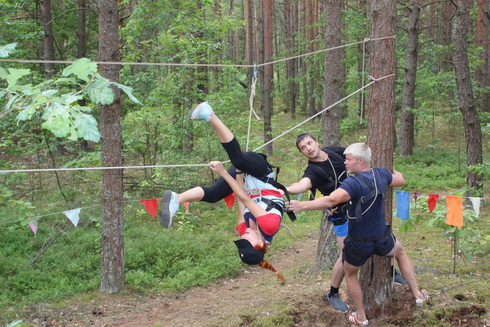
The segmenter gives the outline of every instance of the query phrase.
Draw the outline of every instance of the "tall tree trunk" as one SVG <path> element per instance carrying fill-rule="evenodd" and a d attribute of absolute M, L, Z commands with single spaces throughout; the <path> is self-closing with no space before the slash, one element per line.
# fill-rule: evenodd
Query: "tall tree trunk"
<path fill-rule="evenodd" d="M 333 104 L 342 98 L 342 87 L 345 83 L 345 71 L 342 63 L 345 59 L 345 52 L 344 48 L 324 52 L 324 76 L 323 107 L 325 108 Z M 344 8 L 344 0 L 327 0 L 325 11 L 326 15 L 325 38 L 325 47 L 327 49 L 340 46 L 342 39 L 342 11 Z M 336 105 L 322 114 L 322 119 L 323 131 L 322 135 L 323 145 L 340 145 L 340 123 L 342 106 Z"/>
<path fill-rule="evenodd" d="M 86 12 L 88 0 L 78 0 L 78 8 L 79 6 L 78 15 L 77 35 L 78 37 L 77 58 L 81 58 L 86 57 L 87 49 L 87 44 L 86 21 Z"/>
<path fill-rule="evenodd" d="M 314 59 L 311 57 L 305 60 L 307 68 L 307 78 L 308 92 L 307 96 L 308 102 L 308 112 L 310 116 L 316 115 L 315 94 L 315 85 L 314 68 L 315 66 Z M 313 33 L 314 29 L 314 0 L 307 0 L 306 3 L 306 26 L 307 46 L 307 52 L 314 52 L 314 41 L 315 37 Z"/>
<path fill-rule="evenodd" d="M 476 102 L 473 95 L 469 65 L 467 47 L 467 38 L 469 19 L 469 11 L 471 3 L 464 0 L 456 0 L 457 8 L 452 23 L 453 62 L 455 70 L 457 89 L 465 133 L 467 164 L 468 167 L 473 165 L 482 163 L 482 142 L 481 129 L 477 111 Z M 480 192 L 482 189 L 482 180 L 481 176 L 468 171 L 467 176 L 468 196 L 481 196 Z"/>
<path fill-rule="evenodd" d="M 394 144 L 394 95 L 395 77 L 391 76 L 372 84 L 369 90 L 368 105 L 369 109 L 368 132 L 368 144 L 373 150 L 372 167 L 384 167 L 388 169 L 392 168 Z M 362 267 L 360 280 L 363 291 L 365 307 L 368 313 L 383 304 L 390 295 L 391 291 L 390 270 L 390 260 L 385 257 L 374 256 Z M 395 35 L 396 1 L 371 0 L 371 39 Z M 370 73 L 374 78 L 381 78 L 395 73 L 395 40 L 391 38 L 371 42 Z M 387 222 L 391 226 L 392 192 L 389 188 L 386 193 L 385 206 L 385 215 Z M 374 276 L 371 281 L 371 265 L 374 259 Z"/>
<path fill-rule="evenodd" d="M 41 14 L 44 34 L 43 35 L 43 50 L 44 60 L 48 60 L 51 61 L 55 60 L 55 49 L 54 44 L 53 25 L 51 13 L 51 0 L 41 0 Z M 51 78 L 55 71 L 55 63 L 44 63 L 44 72 L 46 80 Z"/>
<path fill-rule="evenodd" d="M 285 24 L 286 46 L 286 53 L 289 57 L 293 54 L 295 44 L 294 39 L 295 24 L 292 0 L 285 0 L 284 5 Z M 296 89 L 297 85 L 295 81 L 295 75 L 296 59 L 291 59 L 286 62 L 286 77 L 288 85 L 289 95 L 287 109 L 291 114 L 292 119 L 295 119 L 296 115 Z"/>
<path fill-rule="evenodd" d="M 490 35 L 490 0 L 478 0 L 477 34 L 476 35 L 476 46 L 482 48 L 480 58 L 482 61 L 482 65 L 477 67 L 476 72 L 476 79 L 480 87 L 484 89 L 481 94 L 481 109 L 485 112 L 490 112 Z"/>
<path fill-rule="evenodd" d="M 414 124 L 415 118 L 413 111 L 415 103 L 415 88 L 417 67 L 418 55 L 418 44 L 419 30 L 418 25 L 420 14 L 421 4 L 421 0 L 412 0 L 409 9 L 408 33 L 405 74 L 404 78 L 402 96 L 402 107 L 400 123 L 399 148 L 399 156 L 411 156 L 413 152 L 413 148 L 415 144 Z"/>
<path fill-rule="evenodd" d="M 365 80 L 366 62 L 368 55 L 368 42 L 364 42 L 358 46 L 358 58 L 359 56 L 358 64 L 359 88 L 362 88 L 365 84 L 364 85 Z M 362 123 L 365 115 L 366 107 L 366 102 L 365 89 L 359 93 L 358 102 L 360 120 Z M 367 16 L 366 9 L 366 0 L 358 0 L 358 4 L 357 9 L 364 15 L 362 16 Z"/>
<path fill-rule="evenodd" d="M 264 142 L 269 142 L 272 138 L 272 126 L 273 104 L 273 66 L 269 64 L 263 67 L 264 74 L 262 93 L 262 110 L 264 122 Z M 271 59 L 273 44 L 273 37 L 272 33 L 273 21 L 272 0 L 263 0 L 263 44 L 264 62 L 269 62 Z M 272 156 L 272 143 L 269 143 L 265 148 L 265 153 Z"/>
<path fill-rule="evenodd" d="M 123 225 L 123 170 L 105 169 L 102 174 L 103 193 L 102 198 L 102 238 L 101 242 L 102 270 L 100 291 L 104 293 L 115 293 L 121 291 L 124 287 L 124 248 Z M 107 167 L 122 166 L 122 134 L 120 122 L 121 116 L 121 106 L 119 89 L 112 87 L 115 94 L 115 100 L 112 104 L 102 106 L 101 115 L 102 159 L 102 166 Z M 119 62 L 121 57 L 120 53 L 119 22 L 117 0 L 99 0 L 99 61 Z M 101 64 L 99 73 L 113 82 L 119 82 L 120 65 L 109 65 Z"/>
<path fill-rule="evenodd" d="M 255 60 L 254 52 L 255 54 L 254 37 L 254 33 L 253 33 L 255 25 L 254 20 L 255 22 L 254 11 L 254 2 L 251 0 L 246 0 L 245 3 L 246 23 L 247 21 L 246 30 L 245 46 L 246 50 L 245 53 L 246 57 L 246 61 L 248 65 L 252 65 Z M 254 76 L 254 68 L 249 68 L 247 71 L 247 80 L 250 85 L 252 80 Z"/>

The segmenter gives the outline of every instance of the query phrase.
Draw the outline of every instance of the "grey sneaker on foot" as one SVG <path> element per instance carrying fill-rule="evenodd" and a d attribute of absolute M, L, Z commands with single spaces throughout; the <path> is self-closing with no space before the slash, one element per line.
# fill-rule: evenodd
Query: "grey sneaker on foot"
<path fill-rule="evenodd" d="M 201 119 L 207 121 L 205 122 L 209 122 L 212 116 L 213 112 L 213 108 L 209 105 L 208 101 L 205 101 L 197 106 L 193 111 L 191 114 L 190 119 Z"/>
<path fill-rule="evenodd" d="M 330 297 L 329 296 L 327 293 L 326 298 L 326 299 L 330 304 L 333 308 L 344 313 L 348 312 L 349 308 L 349 307 L 340 297 L 338 292 Z"/>
<path fill-rule="evenodd" d="M 395 272 L 394 280 L 392 281 L 396 284 L 401 285 L 408 285 L 408 282 L 404 279 L 402 275 L 397 272 Z"/>
<path fill-rule="evenodd" d="M 170 227 L 172 223 L 172 219 L 175 214 L 179 209 L 180 206 L 178 200 L 176 193 L 168 190 L 166 190 L 163 195 L 160 204 L 159 219 L 162 226 L 166 228 Z"/>

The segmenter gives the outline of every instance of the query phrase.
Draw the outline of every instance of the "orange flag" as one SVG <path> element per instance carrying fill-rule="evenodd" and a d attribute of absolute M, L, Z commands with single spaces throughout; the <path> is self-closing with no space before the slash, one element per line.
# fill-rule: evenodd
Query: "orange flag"
<path fill-rule="evenodd" d="M 147 199 L 145 200 L 140 200 L 140 202 L 142 202 L 146 209 L 152 216 L 153 218 L 157 218 L 156 217 L 158 205 L 158 199 Z"/>
<path fill-rule="evenodd" d="M 235 200 L 235 193 L 231 193 L 231 194 L 224 198 L 226 204 L 230 210 L 231 210 L 234 204 Z"/>
<path fill-rule="evenodd" d="M 461 229 L 463 225 L 463 214 L 462 197 L 456 196 L 446 196 L 447 204 L 447 213 L 446 224 L 459 227 L 457 229 Z"/>
<path fill-rule="evenodd" d="M 189 214 L 189 202 L 187 201 L 183 203 L 183 204 L 186 209 L 185 213 L 188 214 Z"/>

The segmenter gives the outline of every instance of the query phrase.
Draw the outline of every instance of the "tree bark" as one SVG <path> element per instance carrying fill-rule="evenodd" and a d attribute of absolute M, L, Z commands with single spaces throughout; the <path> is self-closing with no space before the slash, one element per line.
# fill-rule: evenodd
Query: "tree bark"
<path fill-rule="evenodd" d="M 418 44 L 419 30 L 418 25 L 420 14 L 420 0 L 412 0 L 409 8 L 408 27 L 407 26 L 408 33 L 405 74 L 404 78 L 402 96 L 402 108 L 400 122 L 399 147 L 399 156 L 411 156 L 413 153 L 413 148 L 415 145 L 415 136 L 414 129 L 415 115 L 413 112 L 415 105 L 415 90 L 418 54 Z"/>
<path fill-rule="evenodd" d="M 395 77 L 391 76 L 372 84 L 369 90 L 368 105 L 369 109 L 368 130 L 368 143 L 373 151 L 372 158 L 372 166 L 392 169 L 392 165 L 394 145 L 394 95 Z M 390 260 L 385 257 L 374 256 L 362 267 L 360 280 L 363 291 L 365 305 L 368 315 L 376 308 L 381 306 L 391 294 L 390 270 Z M 370 75 L 378 79 L 395 73 L 395 39 L 389 39 L 371 41 Z M 395 35 L 396 1 L 372 0 L 371 5 L 371 39 Z M 391 225 L 392 191 L 388 188 L 385 199 L 385 216 L 387 223 Z M 371 263 L 374 259 L 374 276 L 371 280 Z"/>
<path fill-rule="evenodd" d="M 290 112 L 292 120 L 296 118 L 296 108 L 297 84 L 295 80 L 296 74 L 295 70 L 297 63 L 297 59 L 291 59 L 286 62 L 286 78 L 288 82 L 289 97 L 288 100 L 288 110 L 285 110 Z M 286 54 L 291 57 L 295 46 L 295 42 L 294 33 L 296 26 L 294 17 L 295 16 L 293 8 L 292 0 L 285 0 L 284 5 L 285 24 L 286 44 Z"/>
<path fill-rule="evenodd" d="M 262 94 L 262 110 L 264 122 L 264 142 L 269 142 L 272 138 L 272 126 L 273 104 L 273 66 L 269 64 L 262 67 L 264 72 Z M 272 0 L 263 0 L 263 43 L 264 63 L 268 62 L 271 60 L 273 44 L 273 36 L 272 32 L 273 22 Z M 272 143 L 269 143 L 265 148 L 266 155 L 272 155 Z"/>
<path fill-rule="evenodd" d="M 323 217 L 321 221 L 319 237 L 317 248 L 316 261 L 316 268 L 320 271 L 332 269 L 336 262 L 339 256 L 338 249 L 336 245 L 337 239 L 336 235 L 333 229 L 333 224 L 329 222 L 327 218 Z"/>
<path fill-rule="evenodd" d="M 342 87 L 345 83 L 346 74 L 342 63 L 345 59 L 345 52 L 344 48 L 324 52 L 324 76 L 323 107 L 325 108 L 333 104 L 342 98 Z M 325 48 L 328 49 L 340 46 L 342 39 L 342 11 L 344 8 L 344 0 L 327 0 L 325 11 L 326 16 L 325 37 Z M 342 114 L 340 105 L 336 105 L 322 114 L 322 121 L 323 129 L 322 138 L 324 146 L 331 145 L 340 145 L 340 122 Z"/>
<path fill-rule="evenodd" d="M 116 293 L 124 289 L 124 248 L 123 225 L 123 170 L 104 169 L 102 175 L 103 192 L 102 199 L 102 233 L 101 248 L 102 266 L 100 291 L 104 293 Z M 115 100 L 112 104 L 102 106 L 101 115 L 102 159 L 102 166 L 107 167 L 122 166 L 122 134 L 120 122 L 121 116 L 121 110 L 120 93 L 118 88 L 112 87 L 115 94 Z M 118 5 L 116 0 L 99 0 L 99 61 L 120 62 L 120 50 Z M 113 65 L 101 64 L 100 69 L 100 74 L 112 81 L 118 82 L 121 65 Z"/>
<path fill-rule="evenodd" d="M 86 21 L 86 12 L 88 0 L 78 0 L 78 6 L 79 8 L 78 13 L 78 17 L 77 34 L 78 38 L 77 57 L 80 58 L 86 57 L 87 49 L 87 44 Z"/>
<path fill-rule="evenodd" d="M 51 0 L 41 0 L 41 13 L 43 28 L 43 50 L 44 60 L 48 60 L 51 61 L 55 60 L 54 34 L 53 33 L 53 25 L 51 13 Z M 55 63 L 44 63 L 44 73 L 46 79 L 50 79 L 54 73 L 55 69 Z"/>
<path fill-rule="evenodd" d="M 459 102 L 462 115 L 465 134 L 467 163 L 468 167 L 473 165 L 482 163 L 482 142 L 481 129 L 477 111 L 476 102 L 473 95 L 471 80 L 471 75 L 469 67 L 467 37 L 469 21 L 469 7 L 470 3 L 465 0 L 456 0 L 457 8 L 452 23 L 453 64 L 454 64 Z M 472 172 L 468 171 L 466 176 L 468 189 L 468 196 L 481 196 L 482 184 L 482 177 Z"/>
<path fill-rule="evenodd" d="M 485 112 L 490 112 L 490 91 L 487 90 L 490 88 L 490 8 L 490 0 L 478 0 L 478 12 L 477 23 L 476 46 L 483 48 L 479 58 L 482 60 L 482 65 L 478 66 L 476 70 L 476 79 L 480 87 L 485 88 L 481 93 L 481 109 Z"/>

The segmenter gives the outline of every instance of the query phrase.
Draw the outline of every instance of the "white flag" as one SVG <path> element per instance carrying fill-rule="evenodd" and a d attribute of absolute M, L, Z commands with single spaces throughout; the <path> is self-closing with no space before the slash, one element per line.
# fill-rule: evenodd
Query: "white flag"
<path fill-rule="evenodd" d="M 480 208 L 481 198 L 477 197 L 469 197 L 469 198 L 471 201 L 475 212 L 477 216 L 479 216 Z"/>
<path fill-rule="evenodd" d="M 76 227 L 78 225 L 79 219 L 80 208 L 75 209 L 62 212 L 67 216 L 67 217 L 74 225 Z"/>

